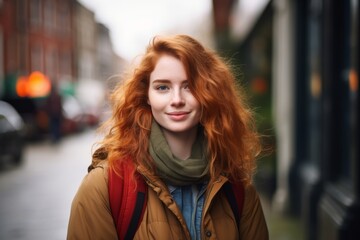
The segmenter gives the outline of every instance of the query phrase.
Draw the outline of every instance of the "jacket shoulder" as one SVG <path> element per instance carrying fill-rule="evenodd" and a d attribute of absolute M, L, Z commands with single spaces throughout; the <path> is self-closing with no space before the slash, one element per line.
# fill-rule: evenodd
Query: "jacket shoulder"
<path fill-rule="evenodd" d="M 245 195 L 243 212 L 241 217 L 240 226 L 240 231 L 241 239 L 258 239 L 265 240 L 269 239 L 268 230 L 259 195 L 254 185 L 250 184 L 251 185 L 245 186 Z"/>
<path fill-rule="evenodd" d="M 84 178 L 74 198 L 72 203 L 68 229 L 68 239 L 116 239 L 117 236 L 113 221 L 109 204 L 108 187 L 108 173 L 106 160 L 104 162 L 92 169 Z"/>
<path fill-rule="evenodd" d="M 108 168 L 107 163 L 108 162 L 104 161 L 89 172 L 83 179 L 73 201 L 78 202 L 86 203 L 91 201 L 96 202 L 107 203 L 103 200 L 108 200 Z"/>
<path fill-rule="evenodd" d="M 104 162 L 107 162 L 108 154 L 108 152 L 105 147 L 100 147 L 93 153 L 92 157 L 92 161 L 90 165 L 88 167 L 88 172 L 89 172 L 95 168 L 99 165 L 104 164 Z"/>

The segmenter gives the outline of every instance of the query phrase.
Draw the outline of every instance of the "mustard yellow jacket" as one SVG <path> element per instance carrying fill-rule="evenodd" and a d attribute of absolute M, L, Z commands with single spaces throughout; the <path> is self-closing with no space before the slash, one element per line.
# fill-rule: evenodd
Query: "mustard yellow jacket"
<path fill-rule="evenodd" d="M 238 228 L 230 206 L 225 195 L 220 190 L 223 185 L 228 181 L 226 177 L 220 177 L 208 191 L 206 195 L 203 212 L 202 227 L 202 239 L 208 239 L 231 240 L 239 239 L 246 240 L 268 240 L 268 231 L 266 223 L 258 194 L 252 184 L 245 189 L 245 199 L 239 228 Z M 67 235 L 67 239 L 71 240 L 76 239 L 83 240 L 88 239 L 105 240 L 118 239 L 116 230 L 109 205 L 108 188 L 108 172 L 107 161 L 104 161 L 89 173 L 84 178 L 72 203 Z M 159 179 L 151 179 L 146 175 L 148 187 L 148 197 L 147 206 L 141 223 L 133 239 L 141 240 L 154 239 L 154 240 L 191 239 L 190 235 L 180 209 L 176 205 L 165 183 Z M 145 173 L 139 169 L 138 170 L 141 174 Z"/>

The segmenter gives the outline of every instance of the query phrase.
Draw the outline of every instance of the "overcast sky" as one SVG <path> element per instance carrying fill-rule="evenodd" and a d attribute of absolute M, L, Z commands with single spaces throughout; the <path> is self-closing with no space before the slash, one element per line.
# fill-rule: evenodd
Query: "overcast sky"
<path fill-rule="evenodd" d="M 195 24 L 200 24 L 203 19 L 211 15 L 212 1 L 208 0 L 78 0 L 85 6 L 94 12 L 97 20 L 107 26 L 111 32 L 111 36 L 115 52 L 127 60 L 131 60 L 136 56 L 144 52 L 145 47 L 149 41 L 154 35 L 163 34 L 169 32 L 176 32 L 177 28 L 182 33 L 186 33 L 187 26 L 191 26 Z"/>

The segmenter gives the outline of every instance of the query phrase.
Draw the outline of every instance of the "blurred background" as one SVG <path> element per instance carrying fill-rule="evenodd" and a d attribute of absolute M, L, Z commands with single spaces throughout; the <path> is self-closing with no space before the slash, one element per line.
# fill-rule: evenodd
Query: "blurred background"
<path fill-rule="evenodd" d="M 107 97 L 129 64 L 134 61 L 154 35 L 182 33 L 191 35 L 209 47 L 215 49 L 232 63 L 239 81 L 246 90 L 268 153 L 260 158 L 255 183 L 260 192 L 271 239 L 358 239 L 360 228 L 359 97 L 358 81 L 359 61 L 359 0 L 332 1 L 320 0 L 199 0 L 195 1 L 137 0 L 130 1 L 100 0 L 0 0 L 0 239 L 65 239 L 71 201 L 90 163 L 93 144 L 101 138 L 94 129 L 108 117 Z"/>

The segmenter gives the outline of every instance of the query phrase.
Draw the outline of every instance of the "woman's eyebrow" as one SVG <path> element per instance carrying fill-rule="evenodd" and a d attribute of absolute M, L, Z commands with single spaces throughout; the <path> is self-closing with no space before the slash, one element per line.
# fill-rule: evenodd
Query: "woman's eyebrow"
<path fill-rule="evenodd" d="M 171 81 L 167 79 L 156 79 L 151 82 L 156 83 L 168 83 Z"/>
<path fill-rule="evenodd" d="M 171 83 L 171 81 L 167 79 L 156 79 L 151 82 L 153 83 Z M 182 80 L 184 81 L 181 81 L 181 84 L 187 83 L 190 81 L 186 80 Z"/>

